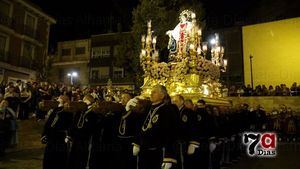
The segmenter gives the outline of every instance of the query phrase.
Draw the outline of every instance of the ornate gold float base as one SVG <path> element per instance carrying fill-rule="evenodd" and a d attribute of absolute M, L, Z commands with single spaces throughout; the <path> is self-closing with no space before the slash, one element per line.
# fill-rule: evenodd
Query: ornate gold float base
<path fill-rule="evenodd" d="M 152 88 L 156 85 L 159 84 L 166 86 L 167 90 L 171 97 L 177 94 L 180 94 L 187 99 L 191 99 L 194 103 L 201 99 L 205 100 L 208 104 L 215 105 L 229 105 L 231 104 L 230 100 L 224 99 L 221 94 L 220 90 L 221 84 L 215 81 L 205 81 L 202 79 L 200 79 L 199 75 L 195 74 L 188 74 L 184 76 L 182 80 L 177 80 L 177 77 L 171 77 L 164 81 L 156 79 L 152 79 L 149 77 L 145 77 L 144 80 L 144 85 L 140 88 L 142 88 L 142 95 L 145 97 L 149 97 L 151 93 Z"/>

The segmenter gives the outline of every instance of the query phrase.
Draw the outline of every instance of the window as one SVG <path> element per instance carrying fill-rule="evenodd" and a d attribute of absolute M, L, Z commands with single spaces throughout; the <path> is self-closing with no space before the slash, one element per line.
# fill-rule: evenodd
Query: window
<path fill-rule="evenodd" d="M 5 59 L 6 53 L 7 39 L 9 39 L 5 36 L 0 34 L 0 58 L 3 62 L 3 59 Z"/>
<path fill-rule="evenodd" d="M 123 72 L 124 72 L 123 68 L 115 67 L 113 69 L 113 78 L 123 78 L 124 76 Z"/>
<path fill-rule="evenodd" d="M 99 70 L 100 75 L 100 79 L 108 79 L 109 77 L 109 67 L 100 67 Z"/>
<path fill-rule="evenodd" d="M 110 56 L 110 47 L 108 46 L 104 47 L 94 47 L 92 50 L 92 58 L 105 58 Z"/>
<path fill-rule="evenodd" d="M 28 13 L 26 13 L 25 18 L 24 33 L 27 35 L 31 36 L 35 36 L 36 27 L 37 23 L 37 18 L 34 16 Z"/>
<path fill-rule="evenodd" d="M 35 46 L 30 43 L 26 42 L 24 42 L 23 45 L 23 54 L 22 56 L 26 57 L 24 58 L 32 59 L 34 58 L 34 54 Z"/>
<path fill-rule="evenodd" d="M 4 52 L 6 49 L 7 37 L 2 35 L 0 35 L 0 52 Z"/>
<path fill-rule="evenodd" d="M 80 55 L 85 54 L 85 47 L 76 47 L 75 49 L 75 53 L 76 55 Z"/>
<path fill-rule="evenodd" d="M 97 80 L 99 77 L 99 70 L 92 70 L 92 78 L 91 76 L 92 80 Z"/>
<path fill-rule="evenodd" d="M 120 48 L 121 50 L 121 45 L 118 45 L 114 46 L 113 50 L 113 54 L 114 56 L 118 56 L 119 54 Z"/>
<path fill-rule="evenodd" d="M 67 48 L 68 49 L 62 49 L 61 51 L 61 55 L 64 56 L 70 56 L 71 54 L 71 49 Z"/>
<path fill-rule="evenodd" d="M 104 79 L 108 79 L 109 77 L 110 68 L 108 67 L 99 67 L 95 68 L 92 68 L 91 72 L 90 77 L 92 80 Z"/>
<path fill-rule="evenodd" d="M 9 27 L 11 27 L 12 19 L 11 20 L 12 9 L 11 11 L 12 7 L 12 6 L 10 2 L 8 1 L 6 1 L 0 0 L 0 24 L 5 25 Z"/>
<path fill-rule="evenodd" d="M 36 28 L 36 26 L 37 18 L 34 16 L 28 13 L 26 13 L 25 21 L 25 25 L 34 29 Z"/>
<path fill-rule="evenodd" d="M 11 4 L 5 1 L 3 1 L 1 0 L 0 3 L 0 13 L 5 16 L 10 16 L 11 6 Z"/>

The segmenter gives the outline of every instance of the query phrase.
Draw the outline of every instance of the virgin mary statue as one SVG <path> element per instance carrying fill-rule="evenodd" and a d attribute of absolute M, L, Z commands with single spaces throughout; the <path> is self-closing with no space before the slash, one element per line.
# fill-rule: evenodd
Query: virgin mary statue
<path fill-rule="evenodd" d="M 186 10 L 185 10 L 180 14 L 179 19 L 180 23 L 172 30 L 167 31 L 166 33 L 169 37 L 168 50 L 169 48 L 170 54 L 171 55 L 176 55 L 176 52 L 178 56 L 184 56 L 188 49 L 187 47 L 188 45 L 189 37 L 192 27 L 192 23 L 191 21 L 192 15 L 196 15 L 190 11 Z"/>

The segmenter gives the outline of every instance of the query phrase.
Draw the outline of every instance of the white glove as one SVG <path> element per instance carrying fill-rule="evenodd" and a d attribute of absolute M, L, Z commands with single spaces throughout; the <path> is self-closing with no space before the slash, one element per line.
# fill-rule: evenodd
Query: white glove
<path fill-rule="evenodd" d="M 209 146 L 210 153 L 211 152 L 213 152 L 216 148 L 216 144 L 211 142 Z"/>
<path fill-rule="evenodd" d="M 196 149 L 197 148 L 200 146 L 193 144 L 189 144 L 187 154 L 190 155 L 194 154 Z"/>
<path fill-rule="evenodd" d="M 140 148 L 138 146 L 134 145 L 133 146 L 133 156 L 137 156 L 140 150 Z"/>
<path fill-rule="evenodd" d="M 135 107 L 136 106 L 138 102 L 137 98 L 132 98 L 134 99 L 130 99 L 126 105 L 125 107 L 126 111 L 128 111 L 132 108 L 130 107 Z"/>
<path fill-rule="evenodd" d="M 170 169 L 172 167 L 172 163 L 164 162 L 163 164 L 162 162 L 162 167 L 160 168 L 165 169 Z"/>
<path fill-rule="evenodd" d="M 65 143 L 71 142 L 71 138 L 68 136 L 67 136 L 64 141 L 65 141 Z"/>

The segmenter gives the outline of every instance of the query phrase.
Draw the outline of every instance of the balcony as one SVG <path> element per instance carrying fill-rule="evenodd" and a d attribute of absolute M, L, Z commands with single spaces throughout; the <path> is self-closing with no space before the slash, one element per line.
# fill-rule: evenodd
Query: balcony
<path fill-rule="evenodd" d="M 20 66 L 25 68 L 32 69 L 32 67 L 33 59 L 30 58 L 25 56 L 21 56 L 21 61 Z"/>
<path fill-rule="evenodd" d="M 28 57 L 21 56 L 21 62 L 16 62 L 14 61 L 19 60 L 13 55 L 11 55 L 11 53 L 3 51 L 0 51 L 0 62 L 4 62 L 15 66 L 18 66 L 30 69 L 33 69 L 33 59 L 28 59 Z M 9 59 L 10 57 L 10 61 Z"/>
<path fill-rule="evenodd" d="M 6 27 L 12 28 L 12 24 L 13 22 L 12 18 L 0 12 L 0 24 L 3 25 L 8 26 Z"/>
<path fill-rule="evenodd" d="M 41 41 L 43 36 L 42 32 L 37 29 L 34 29 L 32 26 L 20 24 L 17 20 L 10 17 L 0 12 L 0 25 L 3 25 L 21 34 L 27 35 L 28 36 L 36 40 Z"/>
<path fill-rule="evenodd" d="M 112 79 L 110 80 L 114 83 L 133 83 L 133 80 L 132 79 L 128 77 L 118 78 L 111 78 L 108 77 L 106 78 L 90 79 L 90 83 L 103 83 L 101 84 L 105 83 L 105 84 L 107 83 L 109 79 Z"/>
<path fill-rule="evenodd" d="M 110 57 L 100 57 L 96 58 L 91 58 L 89 64 L 90 67 L 94 67 L 105 66 L 110 66 L 112 63 L 112 58 Z"/>

